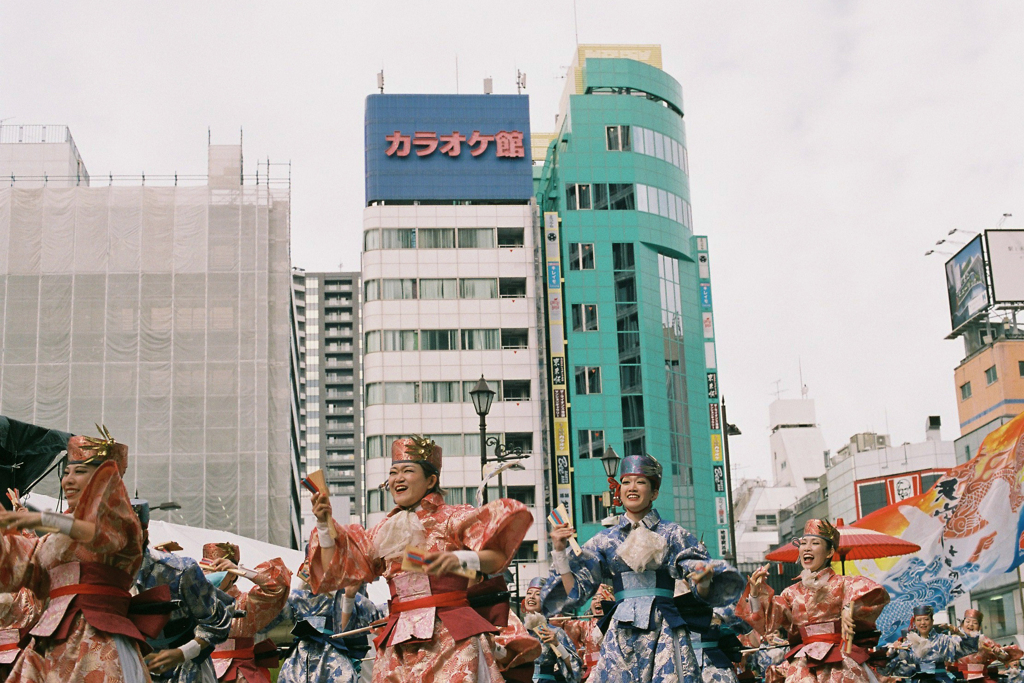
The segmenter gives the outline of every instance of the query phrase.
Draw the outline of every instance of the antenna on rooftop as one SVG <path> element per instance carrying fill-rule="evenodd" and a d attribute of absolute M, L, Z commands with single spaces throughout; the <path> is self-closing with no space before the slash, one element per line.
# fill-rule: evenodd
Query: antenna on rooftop
<path fill-rule="evenodd" d="M 775 384 L 775 388 L 773 393 L 774 393 L 777 400 L 781 399 L 781 395 L 783 391 L 781 388 L 781 384 L 782 380 L 779 379 L 769 384 Z"/>
<path fill-rule="evenodd" d="M 492 76 L 487 78 L 483 79 L 483 90 L 484 94 L 489 95 L 493 93 L 493 80 Z"/>
<path fill-rule="evenodd" d="M 1001 228 L 1006 221 L 1009 217 L 1012 217 L 1012 213 L 1003 213 L 1001 218 L 997 224 L 996 228 Z"/>
<path fill-rule="evenodd" d="M 526 73 L 522 72 L 517 69 L 517 77 L 516 81 L 518 94 L 521 94 L 521 91 L 526 88 Z"/>
<path fill-rule="evenodd" d="M 383 68 L 377 75 L 377 87 L 382 95 L 384 91 L 384 73 Z"/>

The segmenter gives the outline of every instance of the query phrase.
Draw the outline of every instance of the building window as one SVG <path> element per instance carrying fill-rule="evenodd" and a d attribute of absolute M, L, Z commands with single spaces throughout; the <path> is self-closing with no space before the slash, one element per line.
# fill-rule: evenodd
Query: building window
<path fill-rule="evenodd" d="M 592 209 L 591 196 L 591 188 L 590 184 L 586 184 L 566 183 L 566 208 L 569 210 L 588 210 Z"/>
<path fill-rule="evenodd" d="M 755 524 L 759 529 L 763 527 L 777 527 L 777 514 L 755 514 Z"/>
<path fill-rule="evenodd" d="M 518 402 L 530 401 L 531 397 L 530 386 L 530 380 L 504 380 L 502 383 L 502 392 L 501 396 L 503 401 Z"/>
<path fill-rule="evenodd" d="M 578 430 L 579 446 L 579 456 L 581 459 L 594 458 L 601 458 L 604 454 L 604 445 L 603 430 Z"/>
<path fill-rule="evenodd" d="M 606 142 L 608 151 L 631 151 L 631 141 L 630 126 L 626 125 L 614 125 L 610 126 L 606 126 Z"/>
<path fill-rule="evenodd" d="M 371 436 L 366 438 L 366 458 L 376 458 L 383 457 L 383 436 Z"/>
<path fill-rule="evenodd" d="M 1016 631 L 1016 614 L 1017 602 L 1012 589 L 995 595 L 989 594 L 983 595 L 973 594 L 978 609 L 982 612 L 986 635 L 992 638 L 1002 638 L 1012 636 Z"/>
<path fill-rule="evenodd" d="M 471 392 L 475 386 L 478 380 L 471 381 L 463 381 L 463 402 L 472 402 Z M 496 396 L 500 394 L 500 381 L 496 380 L 485 380 L 490 390 L 494 391 Z M 479 443 L 477 440 L 477 446 L 476 450 L 479 451 Z"/>
<path fill-rule="evenodd" d="M 886 486 L 886 482 L 876 482 L 878 483 L 863 484 L 859 485 L 860 518 L 865 516 L 888 505 L 887 499 Z"/>
<path fill-rule="evenodd" d="M 459 280 L 460 297 L 466 299 L 491 299 L 498 298 L 498 281 L 494 278 L 464 278 Z"/>
<path fill-rule="evenodd" d="M 369 230 L 364 233 L 364 251 L 377 250 L 381 248 L 381 240 L 380 231 L 376 229 Z"/>
<path fill-rule="evenodd" d="M 517 299 L 526 297 L 526 278 L 499 278 L 499 297 Z"/>
<path fill-rule="evenodd" d="M 527 328 L 504 328 L 500 330 L 501 340 L 501 349 L 524 349 L 528 348 L 529 335 Z"/>
<path fill-rule="evenodd" d="M 937 481 L 946 475 L 939 473 L 934 474 L 925 474 L 921 475 L 921 491 L 924 492 L 928 491 L 935 483 Z"/>
<path fill-rule="evenodd" d="M 633 183 L 610 183 L 608 186 L 608 208 L 611 210 L 636 210 L 634 187 Z"/>
<path fill-rule="evenodd" d="M 381 230 L 381 244 L 383 249 L 411 249 L 416 248 L 416 230 L 411 228 L 405 229 L 390 229 L 386 228 Z"/>
<path fill-rule="evenodd" d="M 492 228 L 460 228 L 458 231 L 458 244 L 459 248 L 495 248 L 495 230 Z"/>
<path fill-rule="evenodd" d="M 570 243 L 570 253 L 569 258 L 570 264 L 570 270 L 590 270 L 595 268 L 594 244 L 590 243 Z"/>
<path fill-rule="evenodd" d="M 382 383 L 368 383 L 366 386 L 366 401 L 367 405 L 376 405 L 384 403 L 384 391 Z"/>
<path fill-rule="evenodd" d="M 420 335 L 421 349 L 436 351 L 458 350 L 457 341 L 457 330 L 421 330 Z"/>
<path fill-rule="evenodd" d="M 420 228 L 418 235 L 418 248 L 424 249 L 437 248 L 455 248 L 455 228 Z"/>
<path fill-rule="evenodd" d="M 418 334 L 416 330 L 385 330 L 381 332 L 382 340 L 382 345 L 381 347 L 383 351 L 413 351 L 418 349 Z"/>
<path fill-rule="evenodd" d="M 1019 376 L 1024 377 L 1024 361 L 1018 361 Z"/>
<path fill-rule="evenodd" d="M 602 519 L 606 516 L 606 513 L 601 495 L 583 495 L 581 498 L 581 507 L 582 521 L 584 524 L 591 523 L 600 523 Z"/>
<path fill-rule="evenodd" d="M 575 375 L 576 391 L 577 395 L 596 394 L 601 393 L 601 380 L 600 367 L 582 366 L 575 366 Z"/>
<path fill-rule="evenodd" d="M 992 366 L 986 370 L 985 373 L 987 384 L 991 385 L 998 380 L 997 370 L 996 366 Z"/>
<path fill-rule="evenodd" d="M 538 557 L 538 542 L 526 542 L 520 544 L 512 560 L 512 564 L 521 563 L 532 563 L 537 561 Z M 490 496 L 488 498 L 492 500 L 495 498 Z"/>
<path fill-rule="evenodd" d="M 366 353 L 371 353 L 381 351 L 381 331 L 371 331 L 366 333 L 365 338 L 365 345 Z"/>
<path fill-rule="evenodd" d="M 636 210 L 659 215 L 663 217 L 680 223 L 687 227 L 692 227 L 691 209 L 688 202 L 675 194 L 653 187 L 641 184 L 636 184 Z"/>
<path fill-rule="evenodd" d="M 454 403 L 461 402 L 461 389 L 459 381 L 440 381 L 436 382 L 422 382 L 420 394 L 422 403 Z"/>
<path fill-rule="evenodd" d="M 417 279 L 384 279 L 380 281 L 380 298 L 384 300 L 392 300 L 413 299 L 417 298 Z"/>
<path fill-rule="evenodd" d="M 510 449 L 519 448 L 524 454 L 533 453 L 533 432 L 520 432 L 504 434 L 504 440 L 506 447 Z M 524 488 L 529 488 L 531 499 L 529 505 L 533 505 L 532 498 L 533 486 Z"/>
<path fill-rule="evenodd" d="M 571 308 L 573 331 L 598 331 L 598 316 L 596 304 L 572 304 Z"/>
<path fill-rule="evenodd" d="M 644 425 L 643 395 L 621 396 L 623 427 L 625 429 L 642 429 Z"/>
<path fill-rule="evenodd" d="M 499 248 L 519 248 L 524 247 L 524 228 L 497 228 L 497 243 Z"/>
<path fill-rule="evenodd" d="M 535 486 L 507 486 L 506 497 L 517 501 L 529 506 L 535 506 Z"/>
<path fill-rule="evenodd" d="M 500 333 L 498 329 L 470 329 L 461 331 L 462 346 L 462 350 L 496 350 L 500 348 Z"/>
<path fill-rule="evenodd" d="M 420 403 L 419 398 L 418 383 L 414 382 L 386 382 L 384 385 L 384 402 L 387 404 L 409 404 Z"/>
<path fill-rule="evenodd" d="M 972 391 L 971 384 L 969 381 L 960 386 L 960 390 L 961 400 L 968 400 L 972 395 Z"/>
<path fill-rule="evenodd" d="M 459 295 L 458 280 L 454 278 L 447 278 L 445 279 L 421 279 L 419 282 L 419 289 L 420 299 L 432 300 L 445 299 L 456 299 Z"/>

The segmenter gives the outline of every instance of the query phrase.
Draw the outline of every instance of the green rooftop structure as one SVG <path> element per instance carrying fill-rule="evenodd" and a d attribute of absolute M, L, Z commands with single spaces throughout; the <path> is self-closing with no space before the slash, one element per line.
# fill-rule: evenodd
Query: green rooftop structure
<path fill-rule="evenodd" d="M 727 496 L 707 238 L 693 234 L 682 86 L 661 68 L 661 46 L 580 45 L 569 73 L 554 134 L 534 133 L 535 177 L 537 199 L 546 220 L 546 247 L 558 250 L 547 254 L 548 315 L 552 357 L 560 354 L 564 336 L 564 359 L 549 367 L 556 393 L 561 362 L 568 394 L 551 398 L 555 454 L 566 433 L 571 454 L 570 485 L 558 480 L 564 503 L 570 487 L 572 512 L 581 543 L 601 530 L 606 513 L 601 494 L 609 489 L 601 457 L 611 446 L 621 457 L 648 452 L 663 464 L 665 475 L 655 507 L 664 519 L 673 520 L 703 538 L 713 556 L 730 556 Z M 562 414 L 569 425 L 556 424 Z"/>

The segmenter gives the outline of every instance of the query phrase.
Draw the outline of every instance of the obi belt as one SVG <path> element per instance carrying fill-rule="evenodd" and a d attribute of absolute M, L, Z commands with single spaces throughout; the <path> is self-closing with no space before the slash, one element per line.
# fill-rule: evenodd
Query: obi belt
<path fill-rule="evenodd" d="M 0 664 L 12 664 L 21 650 L 20 642 L 22 637 L 21 632 L 18 628 L 4 628 L 0 630 Z"/>
<path fill-rule="evenodd" d="M 533 681 L 552 681 L 556 683 L 567 683 L 566 680 L 555 665 L 551 664 L 544 664 L 536 663 L 534 668 Z"/>
<path fill-rule="evenodd" d="M 831 620 L 799 626 L 800 642 L 790 649 L 785 658 L 805 657 L 809 667 L 841 662 L 845 655 L 859 664 L 866 662 L 871 654 L 859 643 L 864 641 L 855 634 L 854 643 L 850 645 L 850 652 L 843 652 L 846 646 L 842 638 L 841 620 Z"/>
<path fill-rule="evenodd" d="M 323 648 L 331 647 L 355 663 L 360 662 L 370 649 L 366 633 L 342 638 L 333 638 L 332 619 L 325 617 L 311 617 L 297 621 L 291 632 L 299 641 L 314 643 Z"/>
<path fill-rule="evenodd" d="M 235 681 L 241 672 L 248 683 L 270 683 L 271 679 L 268 669 L 278 667 L 277 648 L 273 641 L 268 639 L 257 643 L 251 638 L 230 638 L 217 646 L 211 655 L 218 680 Z"/>
<path fill-rule="evenodd" d="M 660 613 L 672 629 L 688 626 L 673 601 L 675 581 L 664 568 L 652 571 L 638 572 L 623 572 L 612 576 L 615 602 L 613 607 L 606 611 L 600 625 L 601 630 L 606 633 L 612 620 L 643 630 L 653 630 L 656 611 Z"/>
<path fill-rule="evenodd" d="M 432 640 L 435 616 L 440 620 L 456 642 L 483 633 L 497 633 L 500 627 L 507 625 L 508 611 L 507 587 L 500 576 L 470 587 L 467 578 L 449 574 L 436 576 L 415 572 L 404 572 L 388 580 L 391 596 L 388 621 L 374 642 L 377 649 L 399 644 L 428 642 Z"/>
<path fill-rule="evenodd" d="M 49 569 L 50 589 L 46 609 L 29 633 L 34 636 L 62 640 L 68 637 L 75 617 L 80 613 L 88 624 L 99 631 L 110 634 L 122 635 L 137 641 L 144 654 L 150 651 L 145 638 L 155 638 L 160 634 L 176 604 L 170 600 L 169 586 L 158 586 L 133 596 L 128 592 L 134 578 L 125 572 L 104 564 L 89 562 L 70 562 Z"/>
<path fill-rule="evenodd" d="M 989 665 L 981 662 L 975 663 L 967 663 L 957 662 L 956 667 L 963 677 L 965 681 L 990 681 L 995 680 L 995 676 L 990 675 Z"/>

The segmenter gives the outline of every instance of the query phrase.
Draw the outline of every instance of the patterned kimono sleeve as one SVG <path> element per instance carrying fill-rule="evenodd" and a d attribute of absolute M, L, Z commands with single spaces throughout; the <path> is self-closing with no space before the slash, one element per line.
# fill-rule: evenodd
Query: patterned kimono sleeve
<path fill-rule="evenodd" d="M 522 622 L 514 612 L 509 612 L 508 625 L 499 632 L 494 638 L 495 650 L 495 656 L 501 670 L 503 671 L 530 663 L 537 659 L 542 651 L 542 646 L 539 640 L 528 632 Z"/>
<path fill-rule="evenodd" d="M 690 586 L 695 596 L 713 607 L 722 607 L 733 604 L 744 590 L 745 580 L 736 569 L 723 560 L 712 560 L 704 546 L 700 544 L 694 535 L 680 527 L 676 527 L 670 536 L 666 559 L 669 565 L 670 574 L 676 579 L 687 579 L 691 573 L 698 573 L 710 569 L 711 573 L 709 590 L 706 596 L 701 596 L 697 591 L 695 586 Z"/>
<path fill-rule="evenodd" d="M 890 598 L 884 587 L 868 578 L 860 576 L 845 576 L 844 585 L 843 604 L 853 604 L 853 615 L 856 621 L 866 623 L 873 627 L 882 610 L 888 603 Z"/>
<path fill-rule="evenodd" d="M 308 551 L 310 574 L 310 584 L 314 593 L 321 594 L 373 581 L 384 573 L 385 565 L 382 560 L 373 558 L 374 552 L 373 540 L 370 532 L 357 524 L 342 526 L 334 522 L 337 533 L 335 544 L 335 551 L 330 564 L 326 569 L 322 568 L 319 533 L 316 528 L 312 529 Z"/>
<path fill-rule="evenodd" d="M 246 616 L 234 620 L 231 630 L 231 637 L 252 637 L 266 627 L 285 606 L 288 598 L 291 573 L 280 558 L 275 559 L 262 563 L 255 568 L 257 575 L 253 582 L 257 584 L 238 601 L 239 608 L 246 611 Z"/>
<path fill-rule="evenodd" d="M 102 555 L 116 554 L 127 546 L 130 538 L 138 539 L 140 547 L 142 535 L 141 525 L 131 506 L 129 497 L 115 463 L 109 460 L 100 465 L 89 480 L 72 514 L 76 520 L 88 521 L 95 523 L 95 536 L 86 544 L 90 552 Z"/>
<path fill-rule="evenodd" d="M 0 591 L 13 593 L 24 587 L 39 593 L 38 578 L 46 573 L 39 566 L 35 555 L 41 539 L 36 537 L 30 538 L 19 533 L 2 533 L 0 537 Z"/>
<path fill-rule="evenodd" d="M 566 593 L 560 576 L 552 572 L 541 591 L 542 608 L 545 615 L 550 616 L 562 613 L 574 612 L 582 607 L 596 592 L 598 587 L 609 574 L 609 568 L 604 565 L 602 545 L 609 545 L 609 539 L 604 531 L 588 540 L 581 548 L 581 555 L 576 555 L 570 549 L 567 554 L 574 583 L 572 590 Z"/>
<path fill-rule="evenodd" d="M 762 594 L 756 598 L 751 597 L 749 583 L 745 588 L 736 605 L 735 610 L 736 615 L 747 623 L 762 636 L 782 628 L 785 632 L 789 633 L 792 625 L 790 607 L 786 595 L 776 595 L 771 587 L 766 583 L 761 586 Z"/>
<path fill-rule="evenodd" d="M 533 516 L 522 502 L 509 499 L 498 499 L 480 507 L 459 506 L 454 526 L 457 538 L 465 548 L 475 551 L 489 549 L 501 552 L 505 558 L 504 566 L 489 573 L 499 573 L 508 567 L 533 521 Z"/>
<path fill-rule="evenodd" d="M 381 612 L 370 599 L 358 593 L 355 597 L 355 603 L 352 614 L 349 620 L 346 630 L 352 630 L 365 627 L 374 621 L 380 618 Z"/>
<path fill-rule="evenodd" d="M 208 645 L 212 646 L 222 643 L 229 635 L 233 612 L 220 600 L 214 587 L 206 578 L 198 564 L 190 563 L 186 570 L 181 574 L 179 586 L 179 599 L 183 602 L 183 606 L 196 622 L 195 638 L 204 640 Z"/>
<path fill-rule="evenodd" d="M 1017 645 L 1010 645 L 1003 648 L 1002 654 L 996 655 L 997 659 L 1004 664 L 1020 660 L 1024 656 L 1024 652 Z M 984 635 L 983 640 L 991 646 L 995 646 L 996 643 Z"/>
<path fill-rule="evenodd" d="M 886 676 L 905 677 L 912 677 L 917 671 L 917 662 L 913 652 L 908 648 L 896 650 L 890 657 L 889 661 L 882 671 Z"/>
<path fill-rule="evenodd" d="M 577 681 L 581 680 L 583 669 L 583 662 L 575 646 L 575 645 L 563 629 L 549 625 L 549 629 L 555 634 L 559 644 L 568 655 L 568 659 L 564 659 L 553 653 L 556 663 L 556 667 L 566 681 Z"/>

